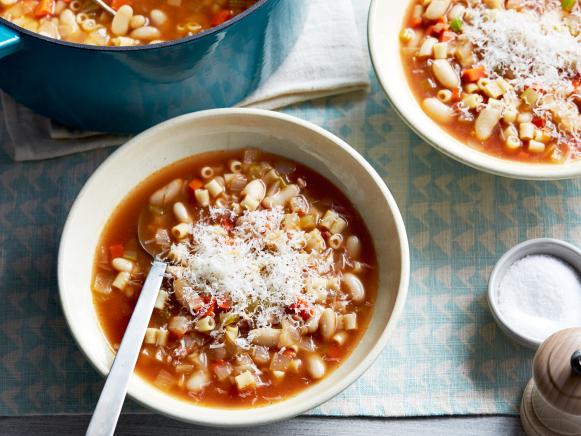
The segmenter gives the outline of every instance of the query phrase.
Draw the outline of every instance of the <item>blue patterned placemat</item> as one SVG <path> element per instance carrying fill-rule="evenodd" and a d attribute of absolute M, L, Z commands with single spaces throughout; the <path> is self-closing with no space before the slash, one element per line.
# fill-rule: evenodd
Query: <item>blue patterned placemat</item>
<path fill-rule="evenodd" d="M 530 375 L 531 352 L 511 342 L 496 326 L 485 303 L 486 280 L 497 258 L 512 245 L 531 237 L 557 237 L 581 245 L 581 181 L 528 182 L 505 179 L 478 172 L 443 156 L 422 142 L 404 125 L 386 101 L 374 77 L 371 93 L 330 98 L 284 111 L 315 122 L 344 138 L 365 156 L 386 181 L 401 208 L 409 235 L 412 263 L 410 290 L 405 312 L 389 344 L 377 362 L 355 385 L 311 413 L 330 415 L 407 416 L 416 415 L 517 413 L 521 392 Z M 111 151 L 103 150 L 43 162 L 15 163 L 0 149 L 0 373 L 0 415 L 91 412 L 103 382 L 80 353 L 68 331 L 58 303 L 56 276 L 57 248 L 63 224 L 70 205 L 86 179 Z M 140 410 L 139 406 L 129 402 L 125 409 Z M 0 131 L 0 145 L 6 139 Z"/>

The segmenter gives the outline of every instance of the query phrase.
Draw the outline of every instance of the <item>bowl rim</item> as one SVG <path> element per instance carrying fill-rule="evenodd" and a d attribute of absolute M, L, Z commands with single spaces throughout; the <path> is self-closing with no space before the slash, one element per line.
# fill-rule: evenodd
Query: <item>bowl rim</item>
<path fill-rule="evenodd" d="M 379 62 L 379 45 L 382 41 L 374 36 L 379 32 L 375 29 L 380 20 L 378 13 L 382 0 L 371 0 L 367 23 L 367 31 L 368 47 L 372 66 L 381 87 L 391 106 L 405 123 L 425 142 L 445 155 L 459 162 L 481 171 L 510 178 L 529 180 L 556 180 L 572 178 L 581 176 L 581 160 L 560 164 L 529 163 L 504 159 L 483 152 L 464 144 L 442 128 L 436 122 L 426 115 L 415 97 L 413 105 L 408 105 L 394 97 L 394 89 L 402 86 L 400 81 L 388 76 L 383 67 Z M 412 121 L 411 106 L 418 108 L 426 116 L 416 122 Z M 399 52 L 390 58 L 403 69 L 402 60 Z M 433 132 L 442 133 L 446 140 L 441 142 Z M 396 30 L 398 35 L 403 23 L 403 17 Z M 410 88 L 406 80 L 403 86 Z M 406 2 L 409 6 L 409 0 L 400 0 Z"/>
<path fill-rule="evenodd" d="M 218 422 L 199 413 L 195 416 L 187 416 L 168 409 L 163 409 L 132 389 L 131 384 L 127 394 L 137 402 L 157 412 L 178 420 L 200 425 L 229 428 L 264 424 L 276 422 L 296 416 L 318 406 L 339 394 L 359 378 L 372 364 L 384 349 L 402 314 L 407 297 L 410 278 L 410 264 L 409 243 L 402 215 L 393 196 L 383 180 L 371 165 L 354 149 L 334 134 L 308 121 L 289 115 L 277 112 L 259 109 L 237 108 L 224 108 L 207 110 L 183 115 L 173 118 L 148 129 L 135 137 L 117 149 L 104 161 L 99 166 L 85 183 L 71 207 L 64 226 L 59 247 L 57 271 L 60 304 L 69 329 L 78 347 L 93 367 L 105 378 L 110 368 L 95 360 L 83 346 L 84 342 L 80 331 L 73 329 L 73 315 L 66 304 L 67 294 L 64 290 L 66 273 L 63 258 L 70 238 L 72 220 L 89 188 L 96 184 L 116 156 L 138 143 L 164 129 L 205 118 L 238 115 L 244 115 L 256 118 L 267 118 L 279 120 L 313 132 L 332 142 L 350 155 L 370 176 L 381 192 L 392 214 L 397 235 L 400 242 L 400 279 L 391 315 L 372 349 L 347 376 L 327 390 L 310 397 L 299 406 L 279 410 L 274 412 L 265 407 L 231 410 L 268 411 L 257 416 Z M 285 403 L 285 399 L 275 404 Z M 202 410 L 206 407 L 198 406 Z"/>
<path fill-rule="evenodd" d="M 39 39 L 52 45 L 68 47 L 83 50 L 101 52 L 122 52 L 147 51 L 166 48 L 166 47 L 175 46 L 191 42 L 211 36 L 229 27 L 242 20 L 269 2 L 274 2 L 278 0 L 257 0 L 257 2 L 241 13 L 224 22 L 217 26 L 212 27 L 194 35 L 153 44 L 147 44 L 135 46 L 126 46 L 122 47 L 110 46 L 100 46 L 73 42 L 51 38 L 21 27 L 4 18 L 0 17 L 0 24 L 11 29 L 19 34 L 24 34 L 29 37 Z"/>
<path fill-rule="evenodd" d="M 566 259 L 564 259 L 557 254 L 548 253 L 545 247 L 552 246 L 571 253 L 579 258 L 581 263 L 581 249 L 570 243 L 556 238 L 534 238 L 522 242 L 516 245 L 504 253 L 497 261 L 489 277 L 486 296 L 489 308 L 495 320 L 501 329 L 507 336 L 523 346 L 536 350 L 543 342 L 525 333 L 513 329 L 509 324 L 499 308 L 496 291 L 507 270 L 511 265 L 527 256 L 535 254 L 544 254 L 555 257 L 568 263 Z M 580 273 L 578 269 L 571 265 L 574 268 Z"/>

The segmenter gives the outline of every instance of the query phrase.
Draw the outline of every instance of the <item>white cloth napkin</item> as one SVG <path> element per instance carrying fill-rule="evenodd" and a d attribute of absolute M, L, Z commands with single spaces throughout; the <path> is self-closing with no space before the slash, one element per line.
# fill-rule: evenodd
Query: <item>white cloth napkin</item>
<path fill-rule="evenodd" d="M 305 26 L 290 54 L 277 71 L 256 91 L 236 106 L 273 109 L 308 100 L 369 88 L 368 65 L 360 33 L 356 25 L 352 0 L 310 0 L 311 4 Z M 12 98 L 0 92 L 0 109 L 3 113 L 3 122 L 9 141 L 8 150 L 16 161 L 45 159 L 124 143 L 130 136 L 71 130 L 16 103 Z"/>

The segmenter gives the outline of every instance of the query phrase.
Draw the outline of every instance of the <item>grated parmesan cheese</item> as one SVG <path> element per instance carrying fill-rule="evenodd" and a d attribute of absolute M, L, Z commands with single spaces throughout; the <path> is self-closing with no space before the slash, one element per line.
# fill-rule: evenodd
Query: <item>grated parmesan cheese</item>
<path fill-rule="evenodd" d="M 558 141 L 569 141 L 581 148 L 581 118 L 576 104 L 581 98 L 571 82 L 581 76 L 581 34 L 574 28 L 580 21 L 580 13 L 578 4 L 569 15 L 563 12 L 559 1 L 551 0 L 523 0 L 517 9 L 491 9 L 480 3 L 468 8 L 466 15 L 466 22 L 462 29 L 463 37 L 470 41 L 479 57 L 477 64 L 484 66 L 492 79 L 503 77 L 514 88 L 505 97 L 503 104 L 507 107 L 518 101 L 518 95 L 528 88 L 541 90 L 543 95 L 533 108 L 535 114 L 545 120 L 552 137 Z"/>
<path fill-rule="evenodd" d="M 335 273 L 332 251 L 310 253 L 304 250 L 306 235 L 303 230 L 283 230 L 284 209 L 280 208 L 251 211 L 238 216 L 228 209 L 210 208 L 208 217 L 193 225 L 191 240 L 171 245 L 170 256 L 182 268 L 173 269 L 176 278 L 188 283 L 183 292 L 228 299 L 231 304 L 230 313 L 248 321 L 251 327 L 258 328 L 280 324 L 285 317 L 287 308 L 300 298 L 307 302 L 314 302 L 314 296 L 305 291 L 308 279 L 329 277 Z M 230 220 L 231 226 L 223 226 L 223 219 Z M 238 345 L 244 348 L 246 344 L 242 341 Z M 216 331 L 213 336 L 218 337 L 220 331 Z"/>

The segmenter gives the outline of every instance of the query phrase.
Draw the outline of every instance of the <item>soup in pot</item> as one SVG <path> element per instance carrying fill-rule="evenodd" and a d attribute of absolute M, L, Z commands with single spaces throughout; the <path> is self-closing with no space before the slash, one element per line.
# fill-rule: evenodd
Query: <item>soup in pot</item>
<path fill-rule="evenodd" d="M 0 0 L 0 16 L 28 30 L 53 38 L 77 43 L 104 46 L 131 46 L 156 43 L 190 36 L 219 25 L 239 14 L 254 4 L 258 0 L 105 0 L 117 13 L 113 17 L 92 0 Z"/>

